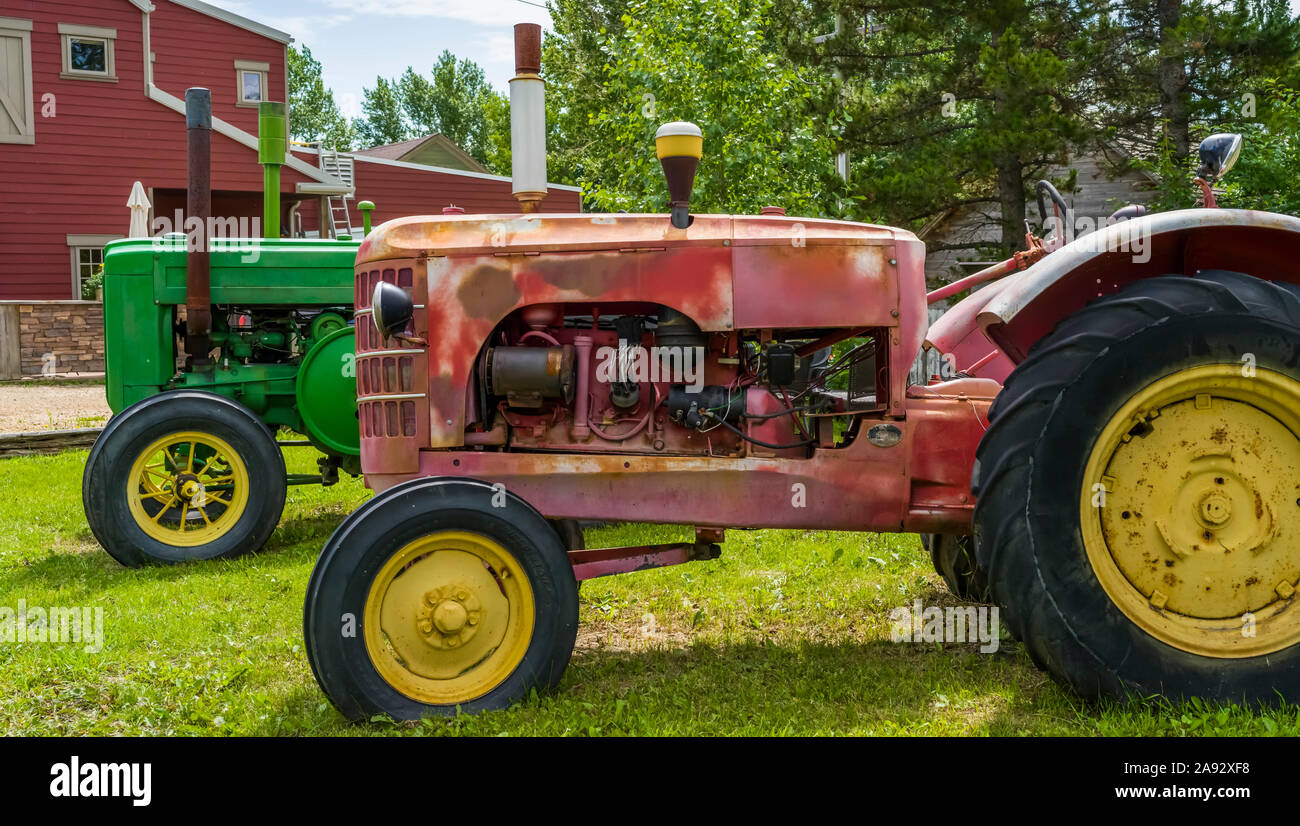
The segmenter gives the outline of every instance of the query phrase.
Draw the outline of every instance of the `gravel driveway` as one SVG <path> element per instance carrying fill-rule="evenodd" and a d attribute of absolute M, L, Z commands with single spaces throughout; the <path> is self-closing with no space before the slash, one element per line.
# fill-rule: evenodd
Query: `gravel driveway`
<path fill-rule="evenodd" d="M 93 427 L 102 427 L 111 413 L 105 398 L 105 387 L 101 384 L 27 385 L 20 383 L 1 383 L 0 388 L 0 433 Z"/>

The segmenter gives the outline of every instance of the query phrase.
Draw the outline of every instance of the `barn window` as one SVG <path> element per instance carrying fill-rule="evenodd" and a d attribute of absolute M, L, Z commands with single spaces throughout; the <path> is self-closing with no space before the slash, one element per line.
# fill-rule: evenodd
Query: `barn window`
<path fill-rule="evenodd" d="M 95 298 L 95 288 L 86 283 L 103 268 L 105 245 L 111 241 L 123 237 L 119 235 L 103 235 L 91 234 L 85 235 L 69 234 L 66 239 L 71 253 L 73 298 L 92 300 Z"/>
<path fill-rule="evenodd" d="M 78 290 L 79 297 L 83 299 L 94 299 L 94 292 L 87 283 L 102 269 L 104 248 L 100 247 L 79 247 L 74 249 L 76 253 Z"/>
<path fill-rule="evenodd" d="M 260 102 L 269 99 L 267 88 L 267 76 L 270 68 L 269 63 L 237 60 L 233 62 L 236 70 L 237 90 L 237 99 L 242 106 L 257 106 Z"/>
<path fill-rule="evenodd" d="M 30 41 L 32 21 L 0 17 L 0 66 L 10 67 L 10 71 L 0 72 L 0 143 L 34 144 L 32 64 Z"/>
<path fill-rule="evenodd" d="M 62 39 L 63 65 L 61 77 L 68 79 L 82 79 L 116 82 L 114 48 L 116 29 L 109 28 L 59 23 L 58 28 Z"/>

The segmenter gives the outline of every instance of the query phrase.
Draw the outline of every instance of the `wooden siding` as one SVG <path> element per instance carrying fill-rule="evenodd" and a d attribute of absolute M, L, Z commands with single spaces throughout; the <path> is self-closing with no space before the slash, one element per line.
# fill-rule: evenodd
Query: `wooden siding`
<path fill-rule="evenodd" d="M 186 183 L 186 133 L 183 115 L 145 96 L 144 14 L 128 0 L 4 0 L 0 16 L 32 22 L 31 40 L 35 143 L 0 146 L 0 300 L 54 300 L 75 298 L 68 235 L 123 235 L 130 221 L 126 201 L 135 180 L 160 197 L 154 214 L 169 217 Z M 150 46 L 154 56 L 154 83 L 162 91 L 181 99 L 187 86 L 205 86 L 212 91 L 214 115 L 253 135 L 257 130 L 256 108 L 236 106 L 235 60 L 269 64 L 267 96 L 283 101 L 285 92 L 284 44 L 166 0 L 154 0 L 155 10 L 150 16 Z M 439 210 L 452 201 L 472 212 L 515 211 L 509 182 L 358 162 L 358 196 L 378 203 L 377 220 Z M 262 175 L 254 150 L 215 132 L 212 137 L 214 208 L 232 210 L 221 217 L 259 216 Z M 63 78 L 59 23 L 115 29 L 114 59 L 117 82 Z M 544 211 L 578 211 L 578 192 L 556 191 L 543 204 Z M 282 193 L 286 209 L 304 175 L 286 167 L 282 171 Z M 315 228 L 316 198 L 303 200 L 310 228 Z M 315 167 L 315 154 L 295 154 Z M 353 201 L 354 225 L 361 227 Z"/>
<path fill-rule="evenodd" d="M 238 106 L 235 60 L 269 64 L 267 100 L 285 101 L 285 44 L 164 0 L 154 0 L 157 10 L 151 15 L 152 49 L 156 57 L 154 65 L 154 83 L 160 88 L 182 98 L 186 88 L 201 86 L 211 90 L 214 115 L 251 134 L 257 135 L 257 107 Z"/>
<path fill-rule="evenodd" d="M 183 188 L 186 184 L 186 133 L 183 115 L 145 97 L 142 11 L 126 0 L 5 0 L 0 16 L 31 21 L 35 141 L 32 145 L 0 144 L 0 181 L 5 182 L 0 203 L 0 300 L 74 298 L 68 234 L 125 234 L 130 219 L 125 203 L 135 180 L 149 188 Z M 187 85 L 206 85 L 213 90 L 214 115 L 256 133 L 256 110 L 235 107 L 234 59 L 262 60 L 273 65 L 268 77 L 271 95 L 284 95 L 284 57 L 282 44 L 164 0 L 155 0 L 156 11 L 151 15 L 151 47 L 157 57 L 155 82 L 164 91 L 182 98 Z M 116 28 L 115 59 L 117 82 L 63 79 L 59 23 Z M 214 132 L 212 150 L 213 188 L 260 193 L 262 173 L 254 151 Z M 286 168 L 283 173 L 284 191 L 291 192 L 304 176 Z"/>

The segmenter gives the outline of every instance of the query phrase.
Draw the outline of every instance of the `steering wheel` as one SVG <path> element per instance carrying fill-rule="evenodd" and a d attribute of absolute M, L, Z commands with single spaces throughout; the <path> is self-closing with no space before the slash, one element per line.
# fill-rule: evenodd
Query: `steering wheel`
<path fill-rule="evenodd" d="M 1057 230 L 1063 243 L 1068 243 L 1073 240 L 1073 233 L 1068 221 L 1069 209 L 1062 196 L 1050 181 L 1040 179 L 1036 184 L 1036 198 L 1041 221 L 1045 228 L 1048 215 L 1045 198 L 1049 198 L 1052 201 Z"/>

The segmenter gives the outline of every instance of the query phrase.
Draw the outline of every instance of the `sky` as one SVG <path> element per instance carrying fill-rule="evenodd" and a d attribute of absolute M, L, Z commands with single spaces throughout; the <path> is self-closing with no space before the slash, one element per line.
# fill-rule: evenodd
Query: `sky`
<path fill-rule="evenodd" d="M 346 116 L 359 117 L 363 86 L 374 86 L 376 76 L 395 77 L 410 66 L 427 74 L 439 54 L 446 48 L 461 58 L 470 58 L 484 68 L 488 81 L 504 94 L 513 71 L 513 24 L 527 22 L 551 25 L 547 10 L 521 0 L 206 0 L 206 2 L 293 35 L 295 47 L 308 46 L 322 65 L 325 84 L 334 90 L 336 100 Z"/>

